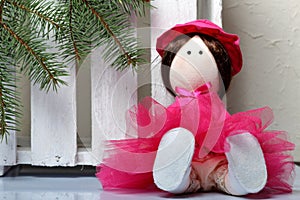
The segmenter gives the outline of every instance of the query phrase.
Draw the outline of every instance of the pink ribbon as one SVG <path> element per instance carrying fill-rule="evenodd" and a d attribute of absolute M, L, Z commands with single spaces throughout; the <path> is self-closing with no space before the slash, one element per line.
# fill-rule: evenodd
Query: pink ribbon
<path fill-rule="evenodd" d="M 195 98 L 201 95 L 202 94 L 207 93 L 212 86 L 210 82 L 209 82 L 205 84 L 204 84 L 196 89 L 197 90 L 191 91 L 189 91 L 183 88 L 177 87 L 175 89 L 176 93 L 180 95 L 178 96 L 189 97 L 193 97 Z"/>

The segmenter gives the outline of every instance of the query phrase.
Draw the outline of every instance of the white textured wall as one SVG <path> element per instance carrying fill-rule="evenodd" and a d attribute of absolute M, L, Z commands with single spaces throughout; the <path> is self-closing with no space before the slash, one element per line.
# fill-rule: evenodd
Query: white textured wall
<path fill-rule="evenodd" d="M 294 0 L 283 1 L 279 0 L 245 0 L 241 1 L 231 0 L 223 0 L 223 26 L 226 31 L 238 34 L 241 39 L 241 48 L 243 53 L 244 65 L 241 73 L 233 79 L 233 83 L 228 95 L 229 108 L 231 112 L 236 112 L 268 105 L 273 108 L 275 115 L 275 121 L 272 128 L 275 129 L 287 130 L 290 134 L 291 138 L 297 145 L 295 153 L 296 160 L 300 162 L 300 62 L 300 0 Z"/>

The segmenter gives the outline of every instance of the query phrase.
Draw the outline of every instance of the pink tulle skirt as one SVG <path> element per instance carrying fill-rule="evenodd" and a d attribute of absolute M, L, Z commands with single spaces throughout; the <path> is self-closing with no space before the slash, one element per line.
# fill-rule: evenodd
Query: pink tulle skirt
<path fill-rule="evenodd" d="M 155 188 L 152 174 L 153 166 L 158 146 L 163 135 L 168 131 L 177 127 L 182 127 L 191 131 L 195 137 L 195 150 L 193 161 L 196 161 L 208 155 L 216 154 L 220 155 L 230 150 L 226 142 L 226 138 L 231 135 L 249 132 L 257 138 L 263 151 L 266 162 L 268 174 L 268 179 L 264 191 L 274 193 L 287 193 L 292 191 L 294 166 L 293 159 L 289 152 L 294 149 L 294 144 L 288 141 L 286 132 L 280 131 L 273 131 L 265 129 L 271 124 L 273 117 L 272 110 L 268 107 L 252 110 L 231 115 L 227 112 L 224 105 L 216 93 L 211 92 L 207 92 L 199 95 L 194 95 L 177 97 L 174 103 L 166 108 L 148 96 L 138 104 L 130 109 L 127 114 L 127 138 L 120 140 L 113 140 L 107 141 L 103 162 L 98 166 L 96 175 L 101 182 L 104 189 L 120 189 L 125 188 L 140 189 Z"/>

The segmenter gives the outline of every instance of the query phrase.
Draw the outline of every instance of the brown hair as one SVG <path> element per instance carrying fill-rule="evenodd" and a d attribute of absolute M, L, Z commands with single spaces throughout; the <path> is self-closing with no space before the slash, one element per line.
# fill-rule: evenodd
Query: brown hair
<path fill-rule="evenodd" d="M 225 91 L 228 89 L 232 78 L 231 71 L 232 71 L 231 66 L 231 62 L 228 54 L 226 50 L 220 42 L 216 39 L 210 36 L 197 33 L 192 33 L 185 35 L 181 35 L 171 42 L 168 45 L 165 49 L 162 59 L 162 64 L 161 71 L 162 77 L 164 84 L 169 91 L 174 95 L 174 92 L 171 87 L 169 73 L 170 75 L 170 67 L 173 60 L 175 56 L 181 47 L 186 43 L 194 36 L 198 35 L 203 41 L 206 45 L 214 57 L 220 74 L 224 85 Z"/>

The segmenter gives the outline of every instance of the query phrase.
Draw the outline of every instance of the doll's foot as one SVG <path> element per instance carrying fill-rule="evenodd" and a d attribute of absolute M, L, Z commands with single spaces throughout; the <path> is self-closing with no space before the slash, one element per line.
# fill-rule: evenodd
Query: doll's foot
<path fill-rule="evenodd" d="M 230 151 L 226 155 L 228 162 L 228 173 L 225 177 L 225 186 L 229 193 L 235 195 L 245 195 L 251 193 L 256 193 L 262 190 L 266 184 L 267 178 L 267 171 L 264 156 L 260 145 L 256 138 L 250 133 L 246 132 L 246 133 L 234 135 L 227 138 L 227 140 L 230 146 Z"/>
<path fill-rule="evenodd" d="M 195 183 L 191 180 L 190 176 L 192 168 L 191 167 L 191 163 L 194 152 L 194 148 L 195 142 L 193 134 L 186 129 L 182 128 L 176 128 L 167 132 L 163 137 L 159 145 L 156 157 L 154 164 L 153 173 L 154 181 L 158 188 L 171 193 L 177 194 L 184 193 L 191 189 L 191 187 L 195 187 Z"/>

